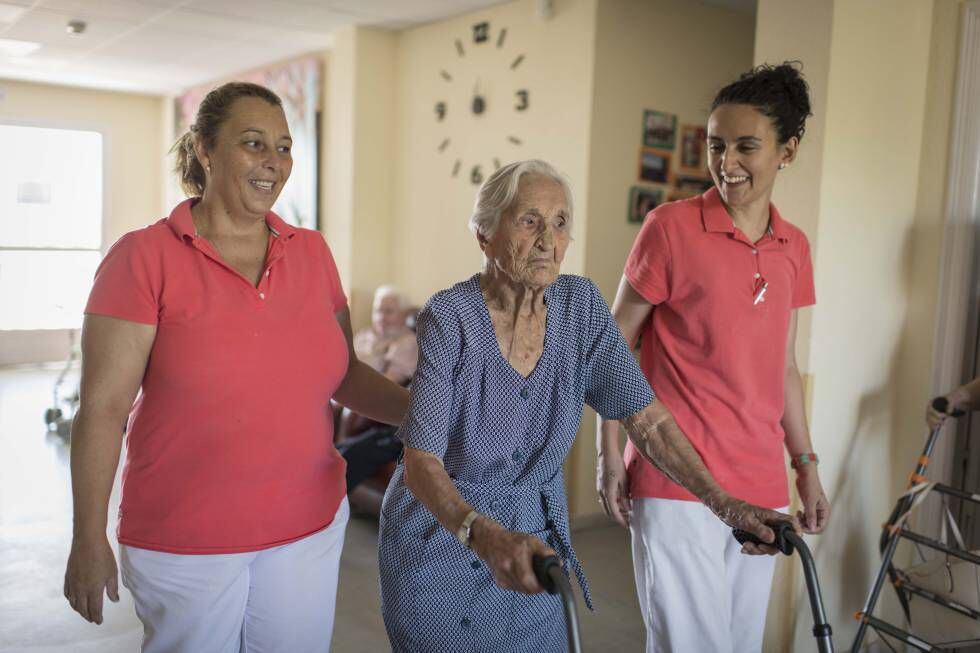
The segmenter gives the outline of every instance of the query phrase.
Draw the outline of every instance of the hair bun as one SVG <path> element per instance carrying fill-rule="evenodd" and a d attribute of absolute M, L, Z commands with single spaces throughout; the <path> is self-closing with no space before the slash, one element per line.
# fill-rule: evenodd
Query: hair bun
<path fill-rule="evenodd" d="M 720 90 L 712 104 L 712 110 L 723 104 L 747 104 L 756 108 L 771 119 L 777 131 L 780 143 L 785 142 L 794 137 L 801 140 L 804 134 L 806 119 L 812 115 L 809 93 L 809 87 L 802 73 L 802 63 L 795 60 L 776 65 L 762 64 L 741 75 L 738 80 Z"/>

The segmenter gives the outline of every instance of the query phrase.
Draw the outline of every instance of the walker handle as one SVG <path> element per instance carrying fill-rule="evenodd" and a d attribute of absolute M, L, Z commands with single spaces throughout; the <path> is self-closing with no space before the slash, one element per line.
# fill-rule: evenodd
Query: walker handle
<path fill-rule="evenodd" d="M 768 525 L 773 531 L 775 535 L 775 539 L 773 543 L 767 544 L 755 535 L 746 531 L 739 529 L 733 529 L 732 534 L 739 543 L 744 544 L 748 542 L 756 544 L 764 544 L 775 547 L 782 553 L 786 555 L 792 555 L 795 550 L 795 546 L 787 537 L 787 533 L 794 533 L 792 522 L 781 520 Z"/>
<path fill-rule="evenodd" d="M 932 405 L 933 409 L 939 412 L 955 418 L 963 416 L 966 412 L 961 409 L 955 409 L 952 413 L 948 412 L 949 404 L 948 399 L 944 396 L 933 398 Z"/>

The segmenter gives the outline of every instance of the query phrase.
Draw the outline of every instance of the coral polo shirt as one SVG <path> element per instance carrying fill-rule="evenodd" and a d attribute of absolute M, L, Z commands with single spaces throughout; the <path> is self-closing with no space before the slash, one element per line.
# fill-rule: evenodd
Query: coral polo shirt
<path fill-rule="evenodd" d="M 345 494 L 345 462 L 335 449 L 328 403 L 349 366 L 347 343 L 334 314 L 347 304 L 331 254 L 319 232 L 291 227 L 271 211 L 265 218 L 271 234 L 264 273 L 257 287 L 226 264 L 208 241 L 195 233 L 188 199 L 157 224 L 124 235 L 109 251 L 98 270 L 85 312 L 156 326 L 156 333 L 139 396 L 129 418 L 118 533 L 121 544 L 181 554 L 230 553 L 263 549 L 299 539 L 330 524 Z"/>
<path fill-rule="evenodd" d="M 733 496 L 769 508 L 785 507 L 789 502 L 783 450 L 785 434 L 780 423 L 784 409 L 785 352 L 792 310 L 815 303 L 813 276 L 809 244 L 803 232 L 782 219 L 775 207 L 770 205 L 770 227 L 762 239 L 753 244 L 734 224 L 714 187 L 700 196 L 659 206 L 647 216 L 626 263 L 625 276 L 633 288 L 655 307 L 642 332 L 641 367 L 660 400 L 667 406 L 719 484 Z M 697 499 L 643 459 L 631 444 L 627 444 L 626 461 L 632 496 L 690 500 Z"/>

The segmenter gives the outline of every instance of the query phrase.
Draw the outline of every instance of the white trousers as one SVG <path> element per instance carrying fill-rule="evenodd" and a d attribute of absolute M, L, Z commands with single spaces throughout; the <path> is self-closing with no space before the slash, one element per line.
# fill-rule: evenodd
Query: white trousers
<path fill-rule="evenodd" d="M 133 595 L 137 614 L 144 626 L 143 653 L 206 653 L 329 652 L 332 635 L 340 559 L 349 512 L 346 497 L 339 507 L 334 521 L 325 529 L 292 543 L 260 551 L 235 554 L 192 555 L 166 553 L 120 545 L 120 562 L 123 583 Z"/>
<path fill-rule="evenodd" d="M 740 553 L 741 545 L 731 536 L 731 529 L 699 502 L 652 498 L 639 498 L 632 501 L 631 533 L 636 587 L 647 634 L 646 653 L 689 653 L 693 652 L 734 653 L 761 651 L 767 610 L 775 562 L 773 556 L 748 556 Z"/>

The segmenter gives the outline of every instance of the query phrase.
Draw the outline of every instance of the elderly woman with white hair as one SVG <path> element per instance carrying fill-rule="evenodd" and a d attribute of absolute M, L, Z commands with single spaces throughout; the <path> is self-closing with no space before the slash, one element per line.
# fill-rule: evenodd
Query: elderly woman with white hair
<path fill-rule="evenodd" d="M 470 223 L 486 259 L 482 272 L 432 296 L 418 319 L 419 364 L 411 390 L 410 410 L 399 431 L 406 452 L 389 485 L 382 508 L 379 557 L 384 622 L 394 651 L 560 651 L 566 647 L 559 599 L 543 593 L 532 569 L 532 557 L 557 554 L 578 579 L 590 608 L 592 598 L 571 541 L 561 467 L 575 438 L 585 402 L 605 417 L 621 420 L 640 453 L 707 504 L 723 521 L 772 541 L 772 531 L 764 524 L 789 517 L 736 500 L 721 489 L 664 406 L 656 400 L 597 288 L 588 279 L 558 273 L 572 234 L 572 197 L 564 178 L 547 162 L 531 160 L 500 167 L 481 187 Z"/>

